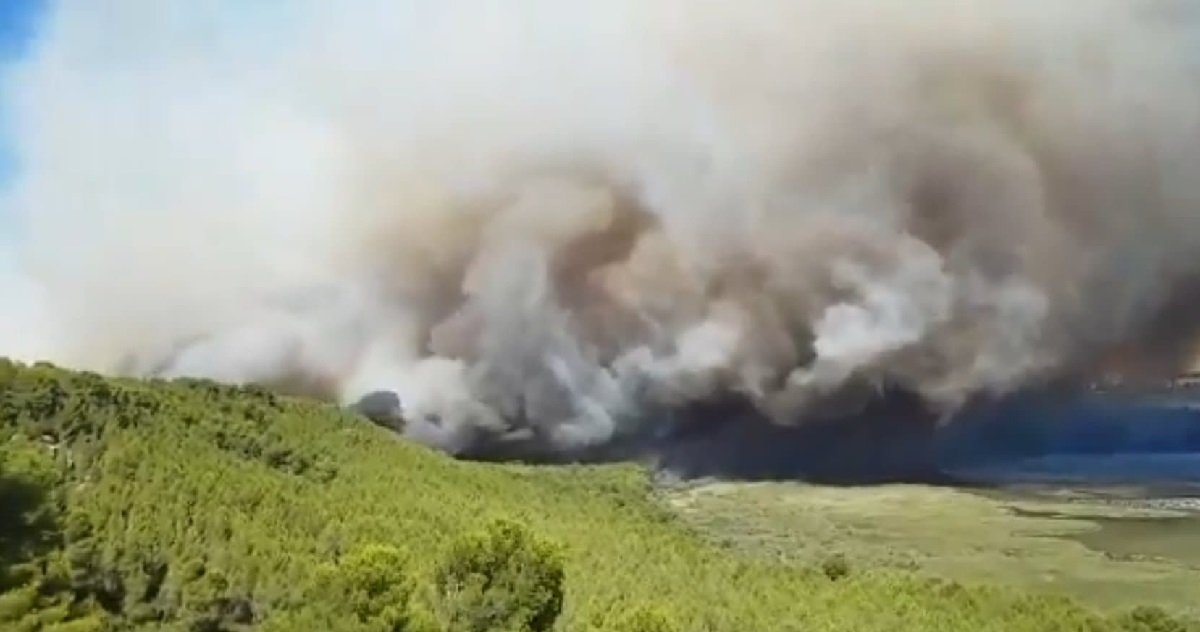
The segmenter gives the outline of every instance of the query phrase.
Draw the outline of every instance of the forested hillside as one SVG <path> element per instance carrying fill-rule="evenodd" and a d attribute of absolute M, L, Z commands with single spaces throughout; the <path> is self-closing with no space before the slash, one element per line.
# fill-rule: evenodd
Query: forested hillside
<path fill-rule="evenodd" d="M 462 632 L 563 630 L 630 632 L 865 630 L 1183 630 L 1156 610 L 1144 609 L 1104 619 L 1067 600 L 846 566 L 833 559 L 810 570 L 739 556 L 691 534 L 658 501 L 645 472 L 630 466 L 546 467 L 463 463 L 423 448 L 330 406 L 201 381 L 138 382 L 0 362 L 0 591 L 0 630 L 78 632 L 107 630 L 434 631 Z"/>

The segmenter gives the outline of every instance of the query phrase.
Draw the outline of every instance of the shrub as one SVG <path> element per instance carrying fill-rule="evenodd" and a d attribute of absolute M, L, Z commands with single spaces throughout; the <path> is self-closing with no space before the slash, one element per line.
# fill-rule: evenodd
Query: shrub
<path fill-rule="evenodd" d="M 613 615 L 598 628 L 597 632 L 681 632 L 682 628 L 671 611 L 660 605 L 640 604 Z"/>
<path fill-rule="evenodd" d="M 824 575 L 830 580 L 835 581 L 844 578 L 850 574 L 850 566 L 849 562 L 843 554 L 836 554 L 827 558 L 822 562 L 821 569 Z"/>
<path fill-rule="evenodd" d="M 1118 618 L 1117 622 L 1121 630 L 1129 632 L 1188 632 L 1188 627 L 1168 614 L 1160 608 L 1147 606 L 1140 606 Z"/>
<path fill-rule="evenodd" d="M 297 630 L 321 630 L 325 632 L 403 632 L 427 629 L 424 625 L 412 625 L 411 599 L 414 593 L 414 581 L 407 571 L 410 562 L 406 552 L 390 545 L 372 544 L 356 550 L 336 563 L 327 564 L 318 569 L 317 576 L 306 596 L 306 603 L 296 610 L 279 612 L 268 619 L 261 629 L 265 632 L 291 632 Z"/>
<path fill-rule="evenodd" d="M 482 530 L 466 535 L 453 544 L 435 573 L 435 590 L 439 616 L 448 632 L 486 632 L 496 630 L 519 632 L 543 632 L 551 629 L 562 608 L 564 572 L 559 547 L 535 537 L 523 526 L 509 521 L 494 521 Z"/>
<path fill-rule="evenodd" d="M 325 584 L 328 597 L 334 599 L 350 612 L 357 620 L 372 629 L 382 632 L 397 632 L 406 629 L 410 599 L 414 591 L 413 581 L 407 574 L 407 556 L 400 550 L 392 546 L 375 544 L 367 546 L 342 559 Z"/>

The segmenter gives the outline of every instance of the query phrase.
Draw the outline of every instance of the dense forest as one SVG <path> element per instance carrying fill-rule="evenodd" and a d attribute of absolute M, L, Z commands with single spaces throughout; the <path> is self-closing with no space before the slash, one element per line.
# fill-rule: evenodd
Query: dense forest
<path fill-rule="evenodd" d="M 234 387 L 196 380 L 141 382 L 0 360 L 0 629 L 27 632 L 167 631 L 532 632 L 547 630 L 633 632 L 865 630 L 984 630 L 1177 631 L 1193 629 L 1152 607 L 1100 616 L 1065 598 L 1026 594 L 1000 587 L 973 586 L 892 570 L 853 568 L 835 557 L 810 569 L 770 560 L 744 558 L 687 530 L 658 499 L 648 473 L 632 465 L 538 467 L 454 461 L 329 405 L 283 397 L 256 387 Z"/>

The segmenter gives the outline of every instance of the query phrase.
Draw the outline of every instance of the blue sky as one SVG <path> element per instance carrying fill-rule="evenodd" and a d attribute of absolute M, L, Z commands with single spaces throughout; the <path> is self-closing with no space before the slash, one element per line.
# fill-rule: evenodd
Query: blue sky
<path fill-rule="evenodd" d="M 28 50 L 35 36 L 37 19 L 47 0 L 0 0 L 0 66 L 21 58 Z M 4 186 L 12 174 L 15 164 L 8 136 L 5 129 L 6 125 L 3 102 L 0 100 L 0 189 Z"/>

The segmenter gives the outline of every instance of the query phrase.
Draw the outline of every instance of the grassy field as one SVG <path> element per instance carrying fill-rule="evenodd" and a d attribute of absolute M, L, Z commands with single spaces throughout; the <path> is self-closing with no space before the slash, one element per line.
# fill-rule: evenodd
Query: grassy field
<path fill-rule="evenodd" d="M 955 554 L 916 559 L 922 573 L 960 574 L 1004 558 L 999 552 L 971 561 L 970 555 L 1007 547 L 1067 564 L 1094 564 L 1087 555 L 1048 539 L 1041 550 L 1010 534 L 1014 520 L 990 501 L 946 502 L 943 492 L 930 491 L 924 508 L 915 508 L 912 490 L 816 490 L 746 486 L 699 489 L 667 499 L 686 511 L 674 513 L 641 469 L 626 466 L 552 467 L 466 463 L 433 452 L 329 406 L 200 381 L 140 382 L 0 362 L 0 629 L 17 632 L 103 632 L 120 630 L 198 632 L 292 632 L 505 631 L 714 632 L 846 630 L 1047 631 L 1182 630 L 1153 610 L 1103 617 L 1069 599 L 956 582 L 869 566 L 900 551 L 889 529 L 902 527 L 905 539 Z M 847 574 L 823 564 L 827 551 L 856 539 L 865 544 L 845 547 L 858 566 Z M 740 548 L 776 552 L 769 560 L 713 543 L 703 534 L 720 532 Z M 518 531 L 484 528 L 497 518 L 516 522 Z M 879 513 L 891 514 L 894 525 L 871 524 Z M 1145 563 L 1147 576 L 1170 569 Z M 1048 528 L 1057 521 L 1020 523 Z M 1021 582 L 1017 565 L 1009 578 Z"/>
<path fill-rule="evenodd" d="M 720 544 L 764 558 L 808 567 L 837 554 L 845 557 L 852 567 L 888 567 L 905 569 L 972 582 L 993 582 L 1075 597 L 1099 609 L 1125 608 L 1137 603 L 1150 603 L 1193 616 L 1200 615 L 1200 516 L 1183 512 L 1122 506 L 1103 501 L 995 491 L 985 493 L 915 485 L 836 488 L 787 483 L 709 483 L 668 490 L 668 500 L 690 524 Z"/>

